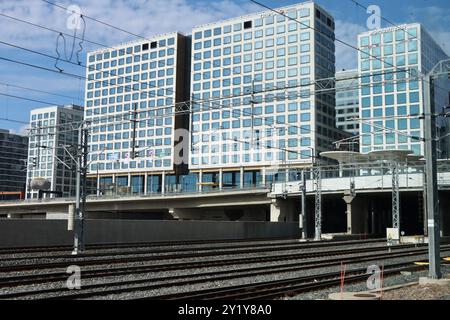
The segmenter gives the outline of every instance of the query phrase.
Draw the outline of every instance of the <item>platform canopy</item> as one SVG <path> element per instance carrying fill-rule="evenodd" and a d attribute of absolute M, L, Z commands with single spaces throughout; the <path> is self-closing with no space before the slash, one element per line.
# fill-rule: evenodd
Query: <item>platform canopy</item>
<path fill-rule="evenodd" d="M 412 150 L 382 150 L 380 151 L 375 151 L 368 153 L 362 153 L 346 151 L 334 151 L 322 152 L 319 156 L 333 160 L 337 161 L 341 164 L 355 164 L 362 163 L 385 162 L 415 162 L 422 161 L 424 157 L 414 155 Z"/>
<path fill-rule="evenodd" d="M 357 152 L 343 151 L 327 151 L 329 152 L 324 152 L 320 153 L 320 156 L 326 158 L 337 161 L 341 164 L 342 164 L 365 163 L 369 161 L 368 155 Z"/>
<path fill-rule="evenodd" d="M 369 158 L 373 161 L 380 161 L 393 162 L 391 161 L 400 162 L 405 162 L 409 161 L 407 160 L 409 156 L 413 156 L 413 151 L 409 150 L 381 150 L 379 151 L 375 151 L 371 152 L 368 154 Z"/>

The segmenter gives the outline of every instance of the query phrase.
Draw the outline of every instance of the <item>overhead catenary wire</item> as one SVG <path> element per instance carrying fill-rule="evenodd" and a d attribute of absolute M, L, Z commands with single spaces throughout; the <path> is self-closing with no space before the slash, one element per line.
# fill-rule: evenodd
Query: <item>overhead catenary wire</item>
<path fill-rule="evenodd" d="M 148 38 L 126 30 L 122 28 L 113 25 L 107 22 L 102 21 L 96 18 L 91 17 L 85 14 L 82 14 L 82 16 L 90 20 L 104 25 L 114 29 L 141 39 L 143 40 L 152 41 L 148 39 Z M 78 14 L 78 12 L 69 9 L 69 8 L 59 4 L 46 0 L 40 0 L 48 4 L 73 14 Z"/>
<path fill-rule="evenodd" d="M 401 70 L 404 71 L 404 69 Z M 283 88 L 286 89 L 288 88 Z"/>
<path fill-rule="evenodd" d="M 110 46 L 84 38 L 77 37 L 76 35 L 72 35 L 55 29 L 49 28 L 39 24 L 34 23 L 8 15 L 0 13 L 0 17 L 1 16 L 20 22 L 31 25 L 35 27 L 39 28 L 59 34 L 86 42 L 97 45 L 103 48 L 107 48 L 112 50 L 116 50 L 118 48 Z M 48 56 L 54 59 L 59 60 L 76 65 L 81 65 L 81 63 L 75 63 L 71 61 L 68 61 L 64 59 L 58 59 L 58 57 Z M 90 71 L 91 70 L 106 72 L 108 71 L 99 70 L 95 69 L 96 68 L 89 67 Z M 134 57 L 139 56 L 133 53 L 128 55 Z M 171 93 L 175 93 L 175 90 L 170 89 Z M 178 49 L 174 48 L 174 52 L 176 53 Z M 4 42 L 0 42 L 7 45 L 10 44 Z M 88 68 L 86 65 L 82 67 Z M 32 52 L 32 49 L 27 51 Z M 136 82 L 135 79 L 131 81 Z M 156 85 L 155 88 L 159 88 Z M 15 46 L 18 48 L 20 46 Z M 120 76 L 114 75 L 118 77 Z M 13 46 L 15 45 L 10 45 Z M 127 77 L 122 77 L 125 78 Z"/>
<path fill-rule="evenodd" d="M 324 36 L 329 37 L 326 33 L 319 29 L 311 26 L 300 21 L 295 18 L 293 18 L 282 12 L 276 10 L 255 0 L 249 0 L 252 2 L 259 6 L 260 6 L 272 12 L 282 16 L 303 26 L 314 31 L 324 35 Z M 334 41 L 336 41 L 352 49 L 365 54 L 369 57 L 384 63 L 385 64 L 398 70 L 399 66 L 397 66 L 392 63 L 386 61 L 386 60 L 369 53 L 365 52 L 361 49 L 345 41 L 338 38 L 334 37 Z M 438 86 L 435 87 L 439 88 L 447 92 L 445 89 Z M 424 76 L 421 72 L 420 75 L 423 79 Z M 428 82 L 428 80 L 424 79 L 422 80 Z M 411 75 L 411 71 L 407 72 Z"/>
<path fill-rule="evenodd" d="M 112 124 L 125 123 L 130 122 L 131 112 L 116 115 L 112 115 L 96 117 L 89 121 L 92 126 L 95 123 L 105 122 L 110 121 L 115 118 L 118 121 Z M 187 110 L 178 110 L 158 116 L 159 115 L 154 116 L 154 115 L 149 118 L 142 118 L 142 115 L 147 113 L 147 111 L 141 111 L 138 113 L 140 117 L 139 122 L 147 121 L 147 120 L 159 118 L 164 118 L 175 115 L 180 114 L 188 114 L 194 112 L 190 108 Z M 340 88 L 336 89 L 334 88 L 319 90 L 312 92 L 311 91 L 307 94 L 310 96 L 318 94 L 327 91 L 336 92 L 352 90 L 356 89 L 360 87 L 360 85 L 355 85 L 357 86 L 346 88 Z M 209 107 L 205 110 L 204 108 L 202 111 L 215 111 L 226 109 L 233 109 L 242 106 L 246 106 L 245 102 L 238 105 L 220 106 L 220 110 L 217 106 Z M 263 102 L 269 102 L 284 101 L 289 99 L 289 96 L 284 95 L 283 97 L 279 98 L 274 97 L 266 98 L 266 101 L 260 101 Z M 318 132 L 311 129 L 306 130 L 304 126 L 290 125 L 291 127 L 310 132 L 316 133 Z M 169 110 L 174 108 L 174 105 L 164 107 L 165 110 Z M 384 83 L 387 81 L 382 81 L 375 83 L 371 83 L 370 86 L 374 86 L 378 83 Z M 251 114 L 247 112 L 243 111 L 243 116 L 251 116 Z M 305 94 L 301 92 L 302 93 L 296 93 L 297 97 Z M 277 123 L 285 127 L 287 125 L 284 123 Z M 86 121 L 82 121 L 72 124 L 80 124 Z M 257 116 L 258 119 L 265 118 L 261 116 Z M 388 82 L 396 82 L 396 80 L 392 80 Z M 267 126 L 267 120 L 265 124 Z"/>
<path fill-rule="evenodd" d="M 345 81 L 350 79 L 345 78 L 337 79 L 334 76 L 333 78 L 321 79 L 317 79 L 316 83 L 312 83 L 296 85 L 291 87 L 288 86 L 283 88 L 274 88 L 269 90 L 273 91 L 288 90 L 295 87 L 310 86 L 316 84 L 320 81 L 327 81 L 334 80 L 335 82 L 340 81 Z M 9 45 L 28 51 L 46 56 L 53 59 L 57 58 L 46 54 L 45 54 L 32 50 L 0 41 L 0 43 L 5 43 L 3 44 Z M 202 104 L 212 101 L 211 99 L 206 101 L 199 101 L 195 102 L 190 100 L 189 103 L 193 103 Z M 219 98 L 216 100 L 227 99 L 231 99 L 237 96 L 235 94 L 234 96 L 230 96 Z M 373 75 L 380 75 L 386 73 L 394 73 L 391 71 L 386 72 L 374 72 Z M 400 68 L 402 69 L 394 72 L 406 72 L 407 68 Z M 244 93 L 239 95 L 240 97 L 251 94 L 249 93 Z M 164 109 L 168 107 L 173 107 L 172 106 L 163 106 L 157 108 Z M 104 83 L 107 81 L 99 80 L 94 82 L 100 82 Z M 86 77 L 79 76 L 81 80 L 82 78 L 86 79 Z M 47 69 L 53 72 L 57 72 L 55 70 Z M 267 90 L 263 90 L 261 93 L 267 92 Z M 360 75 L 354 78 L 358 78 L 362 77 Z M 142 93 L 143 89 L 138 91 Z M 182 102 L 181 104 L 186 104 L 186 102 Z M 64 74 L 66 72 L 58 72 Z M 156 108 L 152 108 L 152 110 L 158 109 Z M 83 67 L 88 68 L 87 65 Z M 30 66 L 30 64 L 24 64 Z M 205 110 L 199 110 L 201 112 Z M 120 85 L 115 85 L 118 86 Z"/>
<path fill-rule="evenodd" d="M 20 86 L 14 84 L 2 82 L 0 82 L 0 85 L 6 86 L 8 87 L 20 89 L 28 91 L 33 92 L 41 93 L 54 96 L 59 97 L 80 101 L 84 101 L 85 100 L 72 96 L 71 96 L 55 93 L 47 91 L 40 90 L 34 89 L 28 87 Z"/>

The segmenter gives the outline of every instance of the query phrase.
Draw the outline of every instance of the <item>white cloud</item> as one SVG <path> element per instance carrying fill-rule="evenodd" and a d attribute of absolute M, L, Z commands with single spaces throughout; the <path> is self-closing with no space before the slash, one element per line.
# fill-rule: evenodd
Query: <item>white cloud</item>
<path fill-rule="evenodd" d="M 23 125 L 17 129 L 10 129 L 10 133 L 24 136 L 28 136 L 30 127 L 29 125 Z"/>
<path fill-rule="evenodd" d="M 352 69 L 357 68 L 358 64 L 358 51 L 350 47 L 336 41 L 336 70 L 347 69 Z M 347 22 L 340 20 L 336 20 L 336 38 L 357 48 L 357 37 L 359 33 L 366 31 L 367 30 L 363 26 L 356 24 Z"/>
<path fill-rule="evenodd" d="M 194 26 L 245 14 L 258 9 L 250 3 L 238 4 L 230 0 L 212 1 L 204 1 L 192 3 L 186 0 L 101 0 L 92 1 L 88 0 L 69 1 L 65 0 L 57 3 L 67 7 L 74 4 L 81 8 L 82 13 L 110 24 L 144 37 L 150 37 L 158 34 L 176 31 L 189 33 Z M 65 26 L 70 14 L 58 8 L 51 6 L 40 0 L 18 0 L 14 1 L 1 2 L 0 11 L 5 14 L 9 15 L 67 33 L 74 33 Z M 54 52 L 57 34 L 1 17 L 2 23 L 2 31 L 6 37 L 5 41 L 13 42 L 36 49 L 47 49 Z M 110 45 L 137 39 L 132 35 L 116 30 L 90 20 L 86 19 L 87 24 L 86 33 L 86 38 L 95 42 Z M 99 47 L 91 44 L 84 44 L 91 48 Z"/>
<path fill-rule="evenodd" d="M 450 21 L 450 9 L 445 7 L 430 6 L 426 7 L 416 7 L 408 6 L 406 10 L 411 15 L 414 22 L 418 22 L 422 23 L 425 28 L 431 35 L 439 45 L 441 45 L 448 54 L 450 54 L 450 31 L 448 31 L 448 21 Z"/>

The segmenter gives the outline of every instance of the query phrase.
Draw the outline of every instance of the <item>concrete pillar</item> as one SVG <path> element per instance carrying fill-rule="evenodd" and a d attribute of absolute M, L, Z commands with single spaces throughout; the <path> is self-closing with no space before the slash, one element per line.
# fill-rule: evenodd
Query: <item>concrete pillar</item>
<path fill-rule="evenodd" d="M 219 190 L 222 191 L 223 189 L 223 171 L 222 167 L 219 171 Z"/>
<path fill-rule="evenodd" d="M 262 181 L 263 182 L 261 182 L 264 187 L 266 184 L 266 169 L 265 167 L 261 169 Z"/>
<path fill-rule="evenodd" d="M 202 192 L 203 175 L 203 171 L 201 170 L 200 169 L 199 176 L 199 180 L 198 191 L 201 192 Z"/>
<path fill-rule="evenodd" d="M 282 218 L 282 211 L 280 203 L 280 200 L 274 199 L 272 199 L 272 202 L 270 208 L 270 222 L 278 222 L 283 221 Z"/>
<path fill-rule="evenodd" d="M 68 231 L 73 231 L 74 229 L 75 211 L 75 206 L 76 205 L 72 204 L 68 206 Z"/>
<path fill-rule="evenodd" d="M 364 199 L 348 195 L 343 198 L 347 205 L 347 234 L 363 234 L 368 233 L 368 219 L 369 219 L 367 203 L 364 202 Z"/>
<path fill-rule="evenodd" d="M 100 175 L 97 175 L 97 190 L 96 192 L 98 198 L 100 195 Z"/>
<path fill-rule="evenodd" d="M 243 189 L 244 187 L 244 169 L 242 166 L 240 169 L 240 178 L 241 176 L 240 183 L 240 189 Z"/>
<path fill-rule="evenodd" d="M 298 216 L 298 212 L 296 209 L 296 201 L 292 199 L 272 199 L 270 216 L 271 222 L 294 222 Z"/>
<path fill-rule="evenodd" d="M 144 195 L 147 195 L 148 191 L 148 175 L 146 172 L 144 175 Z"/>
<path fill-rule="evenodd" d="M 346 213 L 347 215 L 347 234 L 350 235 L 352 234 L 352 203 L 355 197 L 353 196 L 347 195 L 343 198 L 346 203 L 347 207 Z"/>
<path fill-rule="evenodd" d="M 161 194 L 164 195 L 165 195 L 166 191 L 166 174 L 164 171 L 162 174 L 162 179 L 161 183 L 162 187 L 161 188 Z"/>

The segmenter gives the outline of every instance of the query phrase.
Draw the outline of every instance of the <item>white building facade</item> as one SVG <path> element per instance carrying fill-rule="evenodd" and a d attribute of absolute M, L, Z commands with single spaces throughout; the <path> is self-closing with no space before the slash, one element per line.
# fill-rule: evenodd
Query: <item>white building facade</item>
<path fill-rule="evenodd" d="M 449 59 L 447 55 L 426 31 L 422 25 L 417 23 L 377 30 L 360 34 L 358 38 L 359 47 L 363 52 L 359 54 L 360 92 L 361 151 L 365 153 L 380 150 L 411 150 L 417 155 L 424 155 L 424 123 L 421 116 L 424 112 L 424 86 L 419 76 L 428 74 L 437 63 L 444 59 Z M 435 98 L 437 110 L 447 105 L 449 88 L 447 81 L 438 81 L 437 84 L 441 89 L 435 91 Z M 441 119 L 438 123 L 438 136 L 446 131 L 447 124 Z M 440 148 L 440 157 L 444 156 L 444 149 Z"/>
<path fill-rule="evenodd" d="M 70 105 L 66 106 L 52 106 L 44 108 L 35 109 L 31 111 L 28 156 L 27 180 L 26 191 L 26 199 L 38 199 L 39 192 L 31 189 L 32 180 L 41 178 L 50 182 L 51 187 L 48 191 L 53 192 L 41 195 L 45 198 L 64 197 L 71 197 L 75 196 L 76 190 L 76 167 L 68 151 L 74 154 L 73 148 L 77 146 L 78 142 L 78 131 L 73 128 L 80 125 L 83 119 L 83 108 L 75 105 Z"/>
<path fill-rule="evenodd" d="M 359 116 L 359 83 L 358 70 L 344 70 L 342 71 L 336 72 L 336 124 L 337 128 L 353 135 L 358 135 L 360 125 L 358 120 Z"/>
<path fill-rule="evenodd" d="M 275 178 L 266 172 L 274 167 L 298 168 L 310 165 L 318 152 L 333 149 L 332 142 L 340 139 L 339 132 L 335 126 L 335 96 L 333 90 L 326 90 L 314 85 L 317 80 L 333 78 L 335 74 L 334 20 L 331 15 L 315 3 L 308 2 L 278 9 L 288 17 L 268 11 L 201 26 L 194 28 L 192 35 L 192 63 L 191 94 L 194 101 L 191 117 L 191 148 L 189 165 L 190 171 L 199 172 L 201 182 L 233 186 L 246 186 L 277 179 L 285 179 L 285 174 Z"/>
<path fill-rule="evenodd" d="M 109 48 L 105 48 L 89 53 L 87 58 L 89 67 L 87 74 L 85 119 L 91 123 L 89 142 L 90 177 L 97 180 L 100 193 L 111 186 L 124 189 L 128 188 L 134 193 L 161 192 L 167 175 L 175 174 L 175 161 L 176 129 L 188 127 L 187 115 L 177 115 L 174 107 L 176 103 L 188 100 L 189 81 L 185 81 L 185 74 L 189 74 L 189 58 L 186 51 L 190 45 L 189 38 L 176 32 Z"/>

